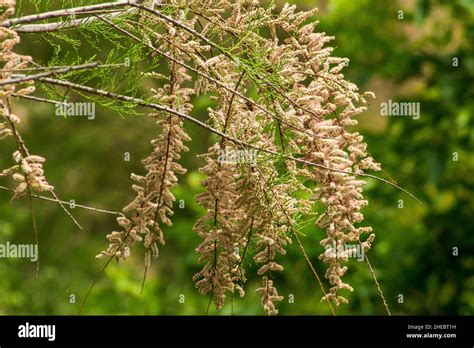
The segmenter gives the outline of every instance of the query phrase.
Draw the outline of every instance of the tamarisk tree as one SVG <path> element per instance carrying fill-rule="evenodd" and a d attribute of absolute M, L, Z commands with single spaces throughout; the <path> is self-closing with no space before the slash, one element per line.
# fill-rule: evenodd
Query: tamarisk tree
<path fill-rule="evenodd" d="M 124 114 L 136 113 L 136 106 L 146 107 L 156 122 L 156 134 L 151 140 L 151 153 L 143 157 L 143 172 L 130 174 L 135 198 L 118 213 L 116 229 L 107 234 L 108 245 L 96 257 L 106 259 L 105 268 L 113 258 L 124 262 L 140 242 L 145 246 L 144 284 L 147 271 L 165 243 L 164 226 L 173 226 L 174 189 L 187 171 L 181 157 L 191 140 L 184 123 L 191 122 L 214 134 L 215 143 L 201 156 L 204 191 L 195 198 L 206 213 L 195 222 L 194 229 L 202 241 L 195 247 L 202 268 L 194 277 L 196 288 L 220 309 L 237 294 L 244 297 L 246 278 L 246 258 L 252 257 L 262 278 L 259 292 L 264 313 L 275 316 L 281 296 L 272 274 L 284 271 L 281 262 L 290 243 L 296 243 L 322 291 L 321 297 L 334 313 L 337 306 L 348 301 L 346 293 L 354 289 L 343 280 L 347 261 L 358 249 L 368 252 L 375 237 L 370 226 L 363 226 L 361 209 L 368 204 L 363 194 L 364 179 L 373 178 L 410 194 L 391 181 L 370 173 L 382 169 L 367 150 L 363 136 L 352 129 L 374 95 L 370 92 L 360 93 L 356 85 L 345 79 L 343 71 L 349 60 L 333 56 L 332 37 L 317 31 L 316 10 L 298 12 L 295 5 L 285 4 L 279 11 L 273 2 L 263 4 L 255 0 L 174 0 L 152 1 L 124 0 L 42 12 L 30 15 L 15 12 L 15 0 L 0 0 L 1 61 L 0 140 L 16 142 L 18 149 L 12 155 L 12 166 L 0 170 L 0 179 L 11 177 L 17 182 L 13 198 L 29 197 L 34 224 L 33 198 L 46 198 L 37 193 L 49 192 L 56 203 L 77 223 L 54 192 L 43 169 L 45 158 L 31 154 L 16 127 L 21 118 L 12 111 L 10 99 L 27 99 L 57 104 L 64 102 L 64 90 L 75 92 Z M 315 219 L 314 230 L 323 229 L 326 235 L 320 242 L 320 259 L 326 266 L 325 280 L 316 273 L 315 262 L 306 254 L 299 232 L 302 221 Z M 15 45 L 38 32 L 56 48 L 56 54 L 47 65 L 41 65 L 32 57 L 15 54 Z M 106 53 L 101 62 L 94 57 L 60 55 L 58 47 L 77 51 L 82 39 L 97 45 L 102 41 L 119 42 L 117 49 Z M 202 121 L 191 115 L 194 96 L 207 96 L 214 102 L 207 110 L 208 120 Z M 388 313 L 390 313 L 366 253 L 364 257 L 375 280 Z M 315 216 L 315 204 L 323 204 L 326 210 Z M 70 30 L 80 33 L 81 41 L 67 35 Z"/>

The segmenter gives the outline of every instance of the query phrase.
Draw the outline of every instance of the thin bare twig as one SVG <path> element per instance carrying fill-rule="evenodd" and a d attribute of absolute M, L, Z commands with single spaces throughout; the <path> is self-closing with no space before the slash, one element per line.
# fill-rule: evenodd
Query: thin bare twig
<path fill-rule="evenodd" d="M 104 213 L 114 215 L 123 216 L 123 213 L 102 209 L 92 207 L 74 203 L 75 207 L 100 213 Z M 66 201 L 56 199 L 47 197 L 45 196 L 35 194 L 31 194 L 32 197 L 35 198 L 51 202 L 57 203 L 59 202 L 66 205 L 71 205 L 71 203 Z M 3 186 L 0 185 L 0 190 L 2 190 L 14 193 L 15 191 L 16 190 Z"/>
<path fill-rule="evenodd" d="M 40 102 L 48 103 L 57 105 L 58 104 L 62 104 L 66 106 L 69 103 L 57 101 L 39 97 L 28 95 L 19 95 L 15 93 L 10 94 L 14 97 L 15 97 L 32 100 Z"/>
<path fill-rule="evenodd" d="M 68 66 L 63 68 L 32 75 L 26 75 L 14 78 L 1 80 L 0 82 L 0 86 L 5 85 L 13 84 L 17 84 L 26 81 L 31 81 L 38 80 L 44 77 L 55 75 L 68 73 L 68 72 L 80 70 L 89 69 L 97 67 L 102 63 L 99 62 L 93 62 L 75 66 Z"/>
<path fill-rule="evenodd" d="M 95 15 L 88 17 L 66 21 L 52 22 L 54 23 L 36 24 L 22 25 L 13 29 L 19 33 L 37 33 L 50 32 L 60 30 L 70 29 L 89 24 L 96 22 L 100 17 L 114 18 L 128 14 L 138 12 L 133 8 L 123 11 L 115 12 L 99 16 Z"/>
<path fill-rule="evenodd" d="M 371 274 L 377 287 L 378 291 L 383 302 L 385 308 L 389 316 L 391 316 L 391 312 L 390 311 L 387 303 L 384 296 L 383 292 L 379 283 L 376 276 L 375 272 L 372 267 L 370 262 L 367 256 L 367 254 L 365 254 L 365 260 L 369 268 Z"/>
<path fill-rule="evenodd" d="M 84 6 L 41 13 L 42 14 L 29 15 L 17 18 L 13 18 L 8 20 L 3 21 L 0 25 L 2 27 L 10 27 L 16 25 L 54 18 L 60 17 L 80 15 L 82 12 L 95 11 L 113 8 L 117 7 L 130 6 L 138 3 L 143 1 L 141 0 L 120 0 L 122 1 L 117 1 L 93 5 Z"/>
<path fill-rule="evenodd" d="M 68 68 L 72 66 L 67 65 L 69 66 L 42 66 L 32 67 L 17 69 L 0 69 L 0 74 L 1 72 L 20 71 L 26 71 L 47 70 L 54 70 Z M 114 63 L 112 64 L 101 64 L 96 67 L 102 68 L 111 67 L 117 67 L 126 66 L 126 63 Z"/>

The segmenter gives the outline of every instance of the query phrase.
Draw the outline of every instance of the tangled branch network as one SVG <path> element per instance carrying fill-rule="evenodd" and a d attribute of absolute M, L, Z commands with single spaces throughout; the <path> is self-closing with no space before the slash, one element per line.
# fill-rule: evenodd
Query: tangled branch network
<path fill-rule="evenodd" d="M 343 293 L 354 289 L 343 280 L 348 261 L 357 246 L 365 252 L 365 258 L 389 314 L 389 310 L 366 253 L 370 249 L 375 237 L 370 226 L 360 226 L 364 218 L 360 210 L 369 203 L 363 196 L 363 186 L 368 178 L 379 180 L 412 195 L 391 181 L 369 173 L 382 170 L 368 151 L 362 135 L 349 129 L 357 123 L 355 117 L 365 111 L 369 100 L 375 97 L 371 92 L 359 93 L 357 86 L 344 78 L 343 70 L 349 59 L 333 57 L 333 48 L 327 44 L 334 38 L 316 30 L 317 22 L 312 19 L 317 11 L 297 12 L 296 6 L 286 4 L 279 10 L 271 3 L 264 6 L 257 0 L 215 0 L 117 1 L 12 18 L 15 13 L 15 0 L 1 0 L 0 30 L 1 44 L 0 139 L 16 141 L 17 149 L 12 156 L 12 166 L 0 171 L 0 178 L 12 178 L 17 184 L 16 188 L 0 187 L 14 192 L 13 199 L 29 198 L 37 238 L 32 199 L 49 199 L 38 194 L 47 191 L 73 221 L 79 226 L 46 179 L 43 167 L 45 158 L 31 154 L 16 127 L 21 118 L 12 112 L 10 99 L 26 98 L 41 102 L 57 102 L 34 94 L 36 84 L 75 91 L 93 98 L 149 108 L 157 126 L 150 153 L 143 161 L 143 173 L 131 175 L 135 197 L 120 213 L 80 206 L 84 208 L 117 215 L 118 228 L 107 235 L 109 245 L 96 256 L 107 260 L 103 269 L 114 259 L 125 262 L 138 242 L 145 246 L 144 282 L 149 268 L 165 243 L 164 226 L 172 226 L 175 201 L 173 190 L 179 183 L 178 176 L 186 173 L 181 157 L 191 139 L 184 126 L 184 122 L 191 122 L 214 134 L 216 141 L 200 158 L 203 164 L 199 171 L 206 177 L 201 184 L 205 190 L 195 198 L 207 212 L 193 225 L 202 242 L 196 247 L 202 269 L 193 277 L 197 290 L 220 310 L 236 294 L 244 297 L 248 270 L 245 260 L 253 257 L 262 286 L 257 289 L 266 315 L 278 314 L 277 304 L 284 299 L 278 292 L 273 275 L 284 271 L 281 261 L 289 244 L 295 241 L 322 291 L 322 298 L 334 314 L 337 307 L 349 301 Z M 128 95 L 75 82 L 73 72 L 91 72 L 121 66 L 115 63 L 90 62 L 71 66 L 39 66 L 29 57 L 13 52 L 22 35 L 37 33 L 53 35 L 70 30 L 90 30 L 97 27 L 104 28 L 129 41 L 166 64 L 166 74 L 148 70 L 141 75 L 153 80 L 155 87 L 142 96 Z M 324 204 L 325 210 L 315 218 L 315 228 L 326 232 L 320 243 L 324 248 L 319 258 L 326 266 L 325 280 L 319 276 L 300 239 L 301 221 L 314 217 L 316 204 Z M 214 103 L 207 110 L 208 119 L 205 123 L 191 116 L 193 96 L 208 96 Z"/>

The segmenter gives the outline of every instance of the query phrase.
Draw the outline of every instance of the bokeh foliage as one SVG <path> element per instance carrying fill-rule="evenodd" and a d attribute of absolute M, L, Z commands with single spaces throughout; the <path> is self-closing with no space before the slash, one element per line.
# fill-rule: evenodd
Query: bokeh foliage
<path fill-rule="evenodd" d="M 423 201 L 423 207 L 392 187 L 369 180 L 365 189 L 370 205 L 364 210 L 367 225 L 373 226 L 377 236 L 370 257 L 392 312 L 398 314 L 474 314 L 474 102 L 474 4 L 468 0 L 347 1 L 341 0 L 313 1 L 292 1 L 303 8 L 320 7 L 318 29 L 335 36 L 336 55 L 351 58 L 345 74 L 363 90 L 372 90 L 378 97 L 363 116 L 357 130 L 365 136 L 372 154 L 395 181 Z M 55 117 L 53 105 L 33 103 L 21 100 L 13 105 L 23 120 L 21 131 L 30 148 L 47 159 L 46 175 L 62 199 L 118 211 L 132 198 L 130 172 L 142 173 L 141 161 L 151 149 L 149 142 L 156 134 L 156 127 L 141 108 L 132 113 L 127 106 L 111 109 L 103 105 L 97 107 L 95 120 Z M 184 199 L 185 209 L 176 209 L 173 227 L 166 230 L 167 243 L 149 274 L 144 292 L 140 295 L 143 267 L 142 250 L 136 249 L 129 261 L 121 265 L 111 264 L 95 288 L 84 310 L 84 314 L 205 314 L 208 299 L 196 293 L 191 277 L 198 271 L 196 248 L 199 241 L 191 226 L 203 210 L 194 202 L 194 195 L 200 191 L 200 176 L 195 170 L 202 164 L 195 156 L 204 152 L 215 139 L 191 124 L 188 129 L 194 140 L 182 162 L 189 171 L 175 192 L 178 201 Z M 84 232 L 78 231 L 67 217 L 52 203 L 35 201 L 40 236 L 41 276 L 35 280 L 35 265 L 25 260 L 0 259 L 0 314 L 74 314 L 102 264 L 93 257 L 106 246 L 105 235 L 117 227 L 113 216 L 75 209 L 74 214 L 84 227 Z M 96 55 L 106 62 L 121 60 L 128 43 L 116 33 L 106 34 L 98 27 L 85 34 L 72 30 L 61 36 L 47 38 L 37 34 L 24 34 L 19 52 L 32 55 L 39 64 L 54 63 L 55 49 L 63 59 L 69 50 L 70 63 L 90 61 Z M 331 314 L 326 304 L 320 302 L 321 292 L 297 247 L 293 245 L 282 262 L 286 270 L 274 280 L 285 299 L 280 306 L 280 314 Z M 366 264 L 352 260 L 345 279 L 356 289 L 349 297 L 350 303 L 337 310 L 341 314 L 384 314 L 384 309 Z M 10 193 L 0 191 L 0 242 L 32 243 L 31 214 L 26 199 L 9 204 Z M 150 69 L 159 64 L 144 51 L 134 49 L 129 53 L 132 68 L 101 72 L 113 77 L 115 86 L 129 95 L 138 92 L 126 83 L 137 73 L 133 68 L 140 62 L 140 69 Z M 379 103 L 389 100 L 421 102 L 421 117 L 417 121 L 407 117 L 381 117 Z M 234 314 L 262 314 L 259 299 L 254 292 L 261 279 L 251 275 L 255 268 L 248 259 L 250 269 L 246 298 L 234 300 Z M 302 239 L 310 257 L 316 262 L 322 248 L 318 243 L 324 232 L 308 223 Z M 0 168 L 6 167 L 13 149 L 11 142 L 1 141 Z M 193 115 L 203 120 L 209 102 L 206 98 L 196 98 Z M 21 1 L 20 13 L 34 13 L 34 2 L 47 9 L 48 2 Z M 83 37 L 104 34 L 103 46 L 96 46 Z M 101 79 L 101 74 L 89 77 L 92 84 Z M 76 304 L 69 303 L 71 293 L 76 295 Z M 70 101 L 83 99 L 71 92 Z M 123 161 L 126 152 L 131 154 L 131 162 Z M 325 269 L 318 262 L 317 270 L 322 275 Z M 459 255 L 453 256 L 453 247 L 458 247 Z M 71 1 L 71 6 L 78 6 L 81 2 Z M 453 58 L 457 58 L 458 66 L 453 66 Z M 294 303 L 287 301 L 291 293 Z M 223 313 L 231 313 L 228 305 Z"/>

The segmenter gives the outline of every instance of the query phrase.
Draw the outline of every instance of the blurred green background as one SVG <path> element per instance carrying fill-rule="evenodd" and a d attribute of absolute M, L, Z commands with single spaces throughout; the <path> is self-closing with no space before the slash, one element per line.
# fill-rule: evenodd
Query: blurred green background
<path fill-rule="evenodd" d="M 358 0 L 313 0 L 309 1 L 291 1 L 302 9 L 319 8 L 317 29 L 334 36 L 335 55 L 351 58 L 344 74 L 362 90 L 372 90 L 378 97 L 361 118 L 357 130 L 365 136 L 370 152 L 397 183 L 414 194 L 423 202 L 423 207 L 391 186 L 369 180 L 365 193 L 370 203 L 365 209 L 365 225 L 373 226 L 377 238 L 370 253 L 371 261 L 393 314 L 474 314 L 474 47 L 474 2 L 470 0 L 420 0 L 400 1 Z M 55 117 L 54 106 L 21 100 L 14 103 L 15 113 L 22 117 L 21 132 L 32 152 L 46 157 L 46 175 L 62 200 L 74 199 L 78 203 L 118 211 L 132 199 L 130 172 L 144 173 L 140 162 L 151 150 L 149 142 L 159 131 L 141 109 L 138 115 L 121 115 L 98 106 L 96 120 Z M 182 315 L 205 314 L 208 300 L 197 293 L 191 278 L 199 269 L 195 249 L 200 240 L 191 228 L 202 211 L 193 198 L 200 189 L 200 175 L 195 171 L 202 164 L 195 156 L 204 152 L 212 142 L 208 134 L 193 126 L 187 126 L 194 140 L 182 162 L 189 171 L 175 191 L 177 200 L 184 199 L 185 209 L 175 209 L 174 227 L 166 229 L 166 245 L 150 270 L 144 292 L 140 295 L 143 267 L 143 248 L 137 245 L 128 261 L 122 264 L 111 263 L 95 288 L 84 310 L 83 314 L 159 314 Z M 21 259 L 0 259 L 0 314 L 75 314 L 88 288 L 104 263 L 93 257 L 107 245 L 105 235 L 117 228 L 114 216 L 77 209 L 72 212 L 85 228 L 79 232 L 64 213 L 53 203 L 35 200 L 40 240 L 41 268 L 39 279 L 35 279 L 35 264 Z M 281 261 L 286 271 L 276 276 L 275 283 L 285 300 L 279 304 L 281 315 L 309 314 L 330 315 L 327 305 L 320 302 L 322 294 L 295 243 Z M 385 314 L 384 309 L 375 285 L 365 264 L 351 259 L 345 280 L 356 290 L 348 296 L 350 303 L 339 308 L 338 314 Z M 33 243 L 31 217 L 26 198 L 9 204 L 11 193 L 0 191 L 0 243 Z M 243 299 L 235 299 L 234 314 L 262 314 L 259 297 L 254 291 L 260 284 L 253 265 L 249 262 L 247 293 Z M 388 100 L 421 102 L 421 117 L 417 120 L 407 117 L 380 117 L 380 103 Z M 32 55 L 38 63 L 46 64 L 52 56 L 52 49 L 39 34 L 24 34 L 17 51 Z M 323 249 L 318 243 L 324 232 L 309 224 L 302 242 L 314 262 Z M 10 164 L 14 143 L 10 139 L 0 142 L 0 169 Z M 206 102 L 196 98 L 193 114 L 204 119 Z M 27 1 L 20 1 L 22 14 L 35 13 Z M 88 46 L 78 48 L 84 56 L 90 56 Z M 324 266 L 318 263 L 318 274 L 324 274 Z M 124 153 L 130 153 L 131 161 L 124 161 Z M 230 305 L 219 313 L 230 314 Z M 2 181 L 0 185 L 12 187 L 13 183 Z M 104 43 L 103 50 L 111 48 L 112 43 Z M 458 256 L 453 255 L 453 247 L 459 248 Z M 76 303 L 70 303 L 71 294 L 76 296 Z M 71 5 L 78 5 L 80 1 L 70 1 Z"/>

